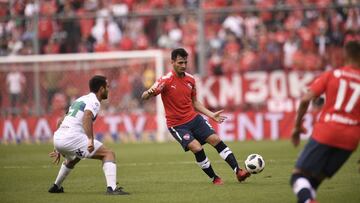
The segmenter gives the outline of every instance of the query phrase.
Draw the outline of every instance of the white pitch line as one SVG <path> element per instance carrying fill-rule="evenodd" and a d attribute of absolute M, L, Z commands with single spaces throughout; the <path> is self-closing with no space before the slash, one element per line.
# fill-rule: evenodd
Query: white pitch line
<path fill-rule="evenodd" d="M 180 161 L 176 162 L 153 162 L 137 163 L 133 163 L 117 164 L 119 168 L 120 167 L 132 167 L 145 166 L 164 165 L 185 165 L 196 164 L 196 162 L 188 161 Z M 47 168 L 58 167 L 55 165 L 46 165 L 32 166 L 22 165 L 20 166 L 3 166 L 0 168 L 5 169 L 21 169 L 40 168 Z M 85 164 L 80 164 L 75 167 L 86 168 L 97 167 L 99 166 L 92 166 Z M 227 163 L 223 161 L 213 161 L 216 163 L 220 163 L 222 162 Z"/>
<path fill-rule="evenodd" d="M 120 163 L 116 165 L 119 167 L 131 167 L 148 166 L 167 165 L 185 165 L 196 164 L 196 162 L 192 161 L 173 161 L 171 162 L 151 162 L 131 163 Z M 41 168 L 49 168 L 58 167 L 57 165 L 53 165 L 49 164 L 49 165 L 29 166 L 30 165 L 10 166 L 4 166 L 0 167 L 0 169 L 22 169 Z M 92 166 L 85 164 L 81 164 L 81 163 L 75 167 L 86 168 L 99 167 L 97 166 Z M 221 160 L 215 160 L 217 161 L 212 161 L 212 163 L 221 164 L 227 164 L 225 161 Z M 272 163 L 277 162 L 274 160 L 268 160 L 266 161 Z M 240 162 L 240 166 L 241 166 L 243 162 L 241 159 Z"/>

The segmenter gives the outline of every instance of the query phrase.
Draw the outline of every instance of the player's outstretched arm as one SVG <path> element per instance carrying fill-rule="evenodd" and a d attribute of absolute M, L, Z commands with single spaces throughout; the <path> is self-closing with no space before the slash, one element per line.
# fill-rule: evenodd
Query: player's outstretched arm
<path fill-rule="evenodd" d="M 195 110 L 207 116 L 215 121 L 219 123 L 222 123 L 226 118 L 226 117 L 221 115 L 221 113 L 224 111 L 222 110 L 215 112 L 213 112 L 208 109 L 201 103 L 195 99 L 193 97 L 193 105 Z"/>
<path fill-rule="evenodd" d="M 94 144 L 93 127 L 93 115 L 91 111 L 87 110 L 85 110 L 83 120 L 83 127 L 84 131 L 87 136 L 89 141 L 88 144 L 88 151 L 91 153 L 94 149 Z"/>
<path fill-rule="evenodd" d="M 143 92 L 142 96 L 141 97 L 142 100 L 147 100 L 152 97 L 155 96 L 155 89 L 156 88 L 152 87 L 151 88 Z"/>
<path fill-rule="evenodd" d="M 305 115 L 308 109 L 310 102 L 316 97 L 314 93 L 310 91 L 308 91 L 301 99 L 299 107 L 297 111 L 297 117 L 296 115 L 295 125 L 292 133 L 291 140 L 293 144 L 295 147 L 299 145 L 300 141 L 300 135 L 301 133 L 305 133 L 306 131 L 302 124 L 304 115 Z"/>

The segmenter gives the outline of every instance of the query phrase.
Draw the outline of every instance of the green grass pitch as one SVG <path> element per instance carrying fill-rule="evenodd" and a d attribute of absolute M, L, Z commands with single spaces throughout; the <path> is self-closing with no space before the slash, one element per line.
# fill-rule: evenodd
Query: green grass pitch
<path fill-rule="evenodd" d="M 53 148 L 51 144 L 17 145 L 0 145 L 0 203 L 11 202 L 17 203 L 26 202 L 64 202 L 68 203 L 75 202 L 158 202 L 189 202 L 193 203 L 202 202 L 206 203 L 217 202 L 255 202 L 259 203 L 284 202 L 296 202 L 295 198 L 289 185 L 289 178 L 294 162 L 304 143 L 298 148 L 293 148 L 289 141 L 264 141 L 258 142 L 249 141 L 245 142 L 226 142 L 235 154 L 242 167 L 244 160 L 249 153 L 259 153 L 264 157 L 266 164 L 265 170 L 261 174 L 253 175 L 243 183 L 238 183 L 231 169 L 220 157 L 212 147 L 206 145 L 205 150 L 217 174 L 223 178 L 225 185 L 215 187 L 197 165 L 192 154 L 188 152 L 184 153 L 179 145 L 175 143 L 106 144 L 117 153 L 117 168 L 119 185 L 124 186 L 126 191 L 131 192 L 131 196 L 105 196 L 105 180 L 102 170 L 100 161 L 94 160 L 85 160 L 81 161 L 63 184 L 66 193 L 60 194 L 49 194 L 47 190 L 56 177 L 59 167 L 51 164 L 51 160 L 47 155 Z M 360 180 L 359 165 L 357 161 L 360 156 L 359 150 L 357 150 L 335 176 L 321 185 L 318 194 L 318 202 L 337 202 L 356 203 L 360 202 Z"/>

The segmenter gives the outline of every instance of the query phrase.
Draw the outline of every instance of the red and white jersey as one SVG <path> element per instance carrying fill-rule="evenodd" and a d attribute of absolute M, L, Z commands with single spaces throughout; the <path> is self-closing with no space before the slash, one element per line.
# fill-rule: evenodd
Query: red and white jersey
<path fill-rule="evenodd" d="M 172 71 L 167 74 L 156 81 L 153 87 L 155 87 L 155 96 L 161 93 L 161 97 L 163 102 L 166 115 L 167 125 L 169 127 L 177 126 L 185 123 L 193 119 L 198 113 L 194 109 L 192 101 L 192 97 L 196 97 L 196 93 L 195 80 L 193 76 L 187 73 L 186 72 L 184 77 L 178 77 L 174 71 Z"/>
<path fill-rule="evenodd" d="M 357 69 L 347 66 L 341 68 L 323 73 L 310 85 L 310 90 L 319 96 L 325 92 L 325 103 L 323 107 L 318 121 L 315 123 L 314 128 L 313 138 L 321 143 L 340 148 L 350 150 L 354 150 L 356 149 L 360 139 L 360 69 Z"/>

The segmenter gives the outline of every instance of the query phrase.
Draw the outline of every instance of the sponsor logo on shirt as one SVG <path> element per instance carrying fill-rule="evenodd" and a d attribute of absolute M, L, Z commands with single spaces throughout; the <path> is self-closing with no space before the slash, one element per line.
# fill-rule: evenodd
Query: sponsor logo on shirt
<path fill-rule="evenodd" d="M 327 122 L 331 122 L 330 121 L 343 124 L 350 125 L 358 125 L 358 122 L 357 121 L 347 117 L 337 114 L 328 114 L 330 113 L 326 114 L 324 119 L 326 123 Z"/>

